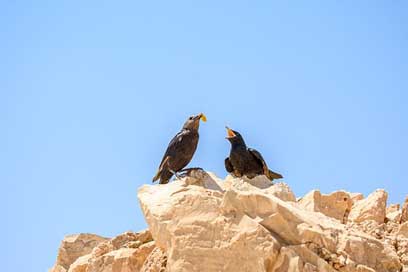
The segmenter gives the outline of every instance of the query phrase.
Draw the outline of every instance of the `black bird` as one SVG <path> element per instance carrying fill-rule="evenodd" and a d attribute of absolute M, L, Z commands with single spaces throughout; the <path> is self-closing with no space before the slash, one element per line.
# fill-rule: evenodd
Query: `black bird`
<path fill-rule="evenodd" d="M 226 127 L 227 131 L 227 135 L 226 139 L 230 141 L 231 145 L 230 155 L 225 160 L 225 166 L 226 170 L 234 176 L 239 177 L 246 176 L 251 179 L 259 175 L 264 175 L 270 180 L 283 178 L 281 177 L 283 176 L 270 170 L 262 156 L 257 150 L 247 147 L 242 136 L 238 132 Z"/>
<path fill-rule="evenodd" d="M 158 170 L 156 174 L 153 179 L 153 183 L 160 178 L 160 184 L 166 184 L 174 174 L 178 177 L 177 173 L 185 167 L 191 160 L 196 150 L 199 138 L 198 130 L 199 126 L 200 120 L 206 122 L 206 118 L 204 114 L 201 113 L 195 116 L 190 116 L 184 124 L 180 132 L 171 140 L 163 157 Z"/>

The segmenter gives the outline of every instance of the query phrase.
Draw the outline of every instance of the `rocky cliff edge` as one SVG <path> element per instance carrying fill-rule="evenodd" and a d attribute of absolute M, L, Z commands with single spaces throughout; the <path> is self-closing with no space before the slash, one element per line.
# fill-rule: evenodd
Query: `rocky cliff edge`
<path fill-rule="evenodd" d="M 60 246 L 56 262 L 49 272 L 102 272 L 163 271 L 262 271 L 272 272 L 333 271 L 377 272 L 408 271 L 408 198 L 401 208 L 399 204 L 387 205 L 387 193 L 383 190 L 377 190 L 365 198 L 362 194 L 338 191 L 326 195 L 314 190 L 298 200 L 287 185 L 283 183 L 271 184 L 263 175 L 250 180 L 228 176 L 224 181 L 209 172 L 195 171 L 188 176 L 165 185 L 145 185 L 138 189 L 138 199 L 150 229 L 139 232 L 127 232 L 110 239 L 91 234 L 66 235 Z"/>

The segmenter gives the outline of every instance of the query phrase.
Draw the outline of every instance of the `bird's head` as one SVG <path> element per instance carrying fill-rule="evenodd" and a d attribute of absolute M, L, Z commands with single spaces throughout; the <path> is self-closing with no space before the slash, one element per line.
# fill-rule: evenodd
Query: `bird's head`
<path fill-rule="evenodd" d="M 233 145 L 241 145 L 245 146 L 245 143 L 243 138 L 239 132 L 233 130 L 226 126 L 227 134 L 226 139 Z"/>
<path fill-rule="evenodd" d="M 183 129 L 192 130 L 198 130 L 200 122 L 201 119 L 204 123 L 205 122 L 207 121 L 206 116 L 202 113 L 199 114 L 194 116 L 190 116 L 184 124 L 183 127 Z"/>

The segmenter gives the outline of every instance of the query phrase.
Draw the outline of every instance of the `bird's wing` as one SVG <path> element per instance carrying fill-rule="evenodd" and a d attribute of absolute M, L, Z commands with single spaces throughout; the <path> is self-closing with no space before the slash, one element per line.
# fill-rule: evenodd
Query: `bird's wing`
<path fill-rule="evenodd" d="M 159 179 L 162 173 L 163 169 L 165 169 L 166 165 L 171 158 L 175 156 L 176 151 L 181 142 L 183 138 L 188 132 L 187 130 L 182 130 L 176 134 L 169 143 L 164 155 L 159 166 L 156 174 L 153 179 L 153 182 Z"/>
<path fill-rule="evenodd" d="M 269 170 L 267 165 L 261 154 L 256 150 L 252 148 L 248 148 L 248 150 L 255 158 L 263 167 L 263 169 L 266 176 L 266 172 L 267 174 Z"/>
<path fill-rule="evenodd" d="M 160 164 L 159 169 L 162 169 L 164 162 L 167 161 L 166 159 L 168 156 L 173 157 L 175 156 L 175 153 L 183 138 L 188 132 L 187 130 L 183 130 L 179 132 L 172 138 L 172 139 L 169 144 L 164 155 Z"/>
<path fill-rule="evenodd" d="M 168 161 L 170 158 L 170 156 L 168 156 L 164 158 L 161 163 L 158 170 L 157 171 L 152 181 L 154 182 L 159 179 L 162 173 L 163 167 Z"/>
<path fill-rule="evenodd" d="M 281 174 L 273 172 L 274 171 L 269 170 L 269 169 L 265 161 L 262 156 L 257 150 L 250 148 L 248 148 L 248 151 L 257 159 L 260 164 L 261 162 L 263 167 L 264 173 L 264 175 L 268 177 L 271 181 L 275 179 L 279 179 L 284 177 Z"/>
<path fill-rule="evenodd" d="M 227 157 L 224 162 L 225 162 L 225 165 L 226 171 L 230 173 L 234 171 L 232 170 L 234 170 L 232 165 L 229 159 L 229 157 Z"/>

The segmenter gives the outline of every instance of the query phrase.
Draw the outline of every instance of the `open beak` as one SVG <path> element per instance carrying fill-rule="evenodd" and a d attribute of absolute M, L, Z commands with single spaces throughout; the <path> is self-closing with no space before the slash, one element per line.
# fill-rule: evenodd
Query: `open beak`
<path fill-rule="evenodd" d="M 196 116 L 196 118 L 202 120 L 200 121 L 206 122 L 207 120 L 206 116 L 202 113 L 200 113 L 200 114 Z"/>
<path fill-rule="evenodd" d="M 225 138 L 232 138 L 236 136 L 236 135 L 233 131 L 233 130 L 226 126 L 227 132 L 227 137 Z"/>

